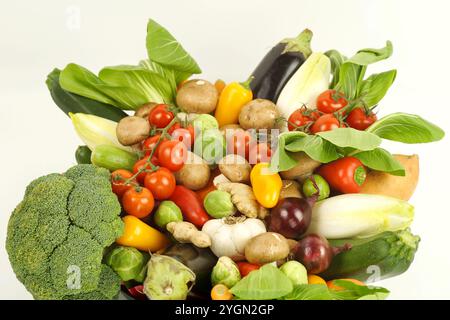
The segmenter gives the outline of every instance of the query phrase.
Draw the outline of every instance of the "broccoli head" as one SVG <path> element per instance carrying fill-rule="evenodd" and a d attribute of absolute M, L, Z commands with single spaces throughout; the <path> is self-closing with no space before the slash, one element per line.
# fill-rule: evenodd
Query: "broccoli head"
<path fill-rule="evenodd" d="M 8 225 L 6 247 L 12 267 L 17 277 L 36 299 L 110 299 L 116 296 L 119 290 L 120 278 L 108 267 L 102 263 L 104 251 L 123 233 L 123 224 L 120 218 L 121 209 L 117 197 L 111 190 L 109 170 L 85 164 L 72 167 L 65 174 L 50 174 L 32 181 L 26 189 L 24 198 L 12 213 Z"/>

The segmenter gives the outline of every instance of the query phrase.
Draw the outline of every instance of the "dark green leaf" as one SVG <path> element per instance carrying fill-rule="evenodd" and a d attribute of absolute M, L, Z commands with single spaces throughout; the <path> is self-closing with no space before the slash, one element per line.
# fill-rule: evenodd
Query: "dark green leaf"
<path fill-rule="evenodd" d="M 339 74 L 339 80 L 336 86 L 336 89 L 341 92 L 343 92 L 347 99 L 351 100 L 355 98 L 357 94 L 358 87 L 360 78 L 363 70 L 362 66 L 351 63 L 346 62 L 341 66 Z"/>
<path fill-rule="evenodd" d="M 270 264 L 267 264 L 259 269 L 250 273 L 250 274 L 243 278 L 234 286 L 230 290 L 235 296 L 241 299 L 254 300 L 267 300 L 276 299 L 284 296 L 291 292 L 293 288 L 291 280 L 281 271 L 276 267 Z"/>
<path fill-rule="evenodd" d="M 327 163 L 335 160 L 339 158 L 340 156 L 336 149 L 334 145 L 327 141 L 316 135 L 308 135 L 303 137 L 297 137 L 296 139 L 285 145 L 285 149 L 291 152 L 298 152 L 302 151 L 306 153 L 311 158 L 322 163 Z"/>
<path fill-rule="evenodd" d="M 391 70 L 377 74 L 373 74 L 361 83 L 361 90 L 359 95 L 363 100 L 365 105 L 369 108 L 376 105 L 383 98 L 395 79 L 397 71 L 395 70 Z"/>
<path fill-rule="evenodd" d="M 185 50 L 177 40 L 164 28 L 152 19 L 150 19 L 147 26 L 147 34 L 146 45 L 149 59 L 162 65 L 178 71 L 190 74 L 198 74 L 202 71 L 195 61 Z"/>
<path fill-rule="evenodd" d="M 389 152 L 381 148 L 377 148 L 369 151 L 363 151 L 352 155 L 357 158 L 366 166 L 374 170 L 379 171 L 387 172 L 393 175 L 401 176 L 405 176 L 405 170 L 402 164 L 395 159 Z"/>
<path fill-rule="evenodd" d="M 294 167 L 298 162 L 294 159 L 293 159 L 289 152 L 285 150 L 285 145 L 290 143 L 296 140 L 297 138 L 307 136 L 307 134 L 302 132 L 296 131 L 286 132 L 281 134 L 278 138 L 278 144 L 274 153 L 271 158 L 270 169 L 271 171 L 276 172 L 288 170 Z"/>
<path fill-rule="evenodd" d="M 322 284 L 313 284 L 309 285 L 305 284 L 303 285 L 296 285 L 292 291 L 292 292 L 282 298 L 284 300 L 333 300 L 333 297 L 329 290 L 327 286 Z"/>
<path fill-rule="evenodd" d="M 437 141 L 442 139 L 445 134 L 443 130 L 437 126 L 416 115 L 404 113 L 394 113 L 382 118 L 369 127 L 366 131 L 385 139 L 406 143 L 424 143 Z"/>
<path fill-rule="evenodd" d="M 372 150 L 379 146 L 382 140 L 376 135 L 366 131 L 362 131 L 351 128 L 338 128 L 330 131 L 320 132 L 316 134 L 319 136 L 337 146 L 345 148 L 348 147 L 353 148 L 364 151 Z"/>

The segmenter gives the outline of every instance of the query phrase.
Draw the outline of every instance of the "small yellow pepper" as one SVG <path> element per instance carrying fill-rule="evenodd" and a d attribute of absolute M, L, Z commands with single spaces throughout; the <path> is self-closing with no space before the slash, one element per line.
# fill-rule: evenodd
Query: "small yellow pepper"
<path fill-rule="evenodd" d="M 133 247 L 139 250 L 146 251 L 154 252 L 163 249 L 168 246 L 169 242 L 166 236 L 157 230 L 148 225 L 136 217 L 131 215 L 127 215 L 121 219 L 124 223 L 124 232 L 122 236 L 116 240 L 117 244 L 125 246 Z"/>
<path fill-rule="evenodd" d="M 263 207 L 268 208 L 273 208 L 278 202 L 280 194 L 282 187 L 282 180 L 278 173 L 274 173 L 270 171 L 268 163 L 257 163 L 253 168 L 250 175 L 251 182 L 254 194 L 257 200 Z"/>
<path fill-rule="evenodd" d="M 225 86 L 221 92 L 218 103 L 215 113 L 215 117 L 219 123 L 219 127 L 230 124 L 237 124 L 238 122 L 239 114 L 242 108 L 245 104 L 249 102 L 253 99 L 253 95 L 251 90 L 249 86 L 251 81 L 254 77 L 250 77 L 247 81 L 243 83 L 233 82 Z"/>

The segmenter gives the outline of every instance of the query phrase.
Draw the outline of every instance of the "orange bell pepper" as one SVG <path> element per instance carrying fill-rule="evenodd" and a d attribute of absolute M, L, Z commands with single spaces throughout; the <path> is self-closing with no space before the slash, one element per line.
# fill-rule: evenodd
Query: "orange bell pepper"
<path fill-rule="evenodd" d="M 125 246 L 133 247 L 139 250 L 146 251 L 155 252 L 163 249 L 168 246 L 170 242 L 166 236 L 157 230 L 148 225 L 136 217 L 131 215 L 127 215 L 121 219 L 124 223 L 124 232 L 122 236 L 116 240 L 117 244 Z"/>
<path fill-rule="evenodd" d="M 245 104 L 249 102 L 253 99 L 253 95 L 251 90 L 249 86 L 251 81 L 254 77 L 250 77 L 247 81 L 243 83 L 233 82 L 225 86 L 222 91 L 220 95 L 217 107 L 215 113 L 215 117 L 218 121 L 219 127 L 230 124 L 237 124 L 238 122 L 239 114 L 242 108 Z"/>
<path fill-rule="evenodd" d="M 269 163 L 262 162 L 255 165 L 252 170 L 250 174 L 250 179 L 254 194 L 257 200 L 263 207 L 268 208 L 273 208 L 278 202 L 280 194 L 282 187 L 282 180 L 278 173 L 274 173 L 269 170 Z"/>

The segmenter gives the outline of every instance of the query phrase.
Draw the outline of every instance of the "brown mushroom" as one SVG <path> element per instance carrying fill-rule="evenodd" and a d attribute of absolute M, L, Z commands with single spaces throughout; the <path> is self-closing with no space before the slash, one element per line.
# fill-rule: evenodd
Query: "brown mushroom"
<path fill-rule="evenodd" d="M 116 133 L 118 140 L 122 145 L 126 146 L 130 146 L 138 143 L 146 139 L 149 135 L 150 129 L 150 125 L 147 119 L 135 116 L 129 116 L 120 120 L 116 128 Z"/>
<path fill-rule="evenodd" d="M 201 80 L 197 79 L 188 81 L 178 90 L 176 98 L 177 105 L 184 111 L 188 113 L 210 113 L 215 110 L 217 104 L 218 98 L 218 94 L 216 89 L 214 85 L 209 82 L 205 80 Z"/>

